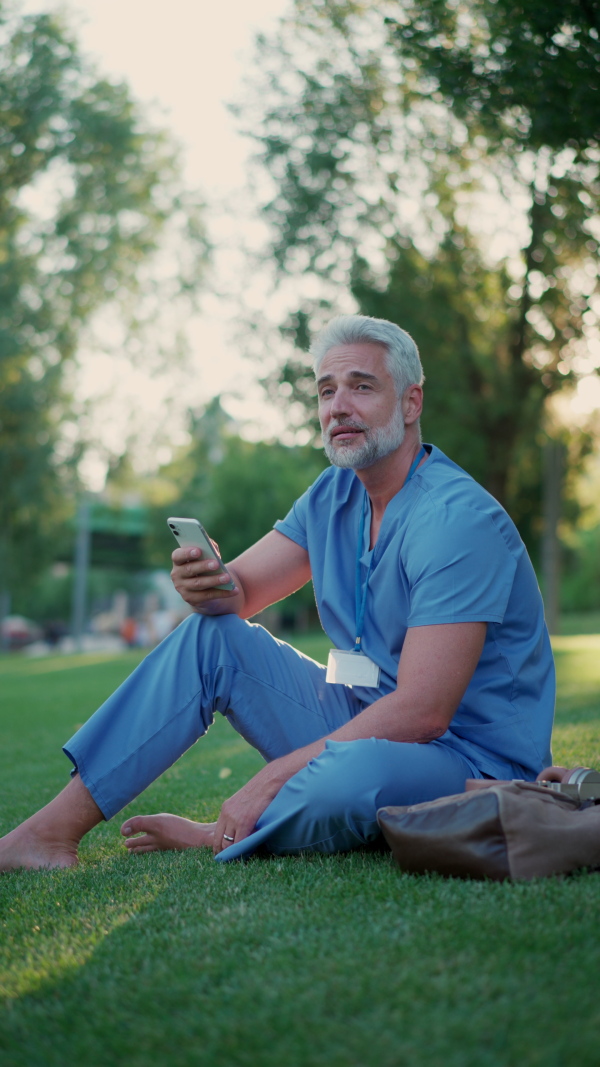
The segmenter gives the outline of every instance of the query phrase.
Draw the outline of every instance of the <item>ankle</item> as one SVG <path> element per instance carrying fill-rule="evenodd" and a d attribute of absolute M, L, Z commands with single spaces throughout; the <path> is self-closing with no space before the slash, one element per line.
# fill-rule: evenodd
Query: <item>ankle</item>
<path fill-rule="evenodd" d="M 42 808 L 23 823 L 20 828 L 27 839 L 43 848 L 60 851 L 65 850 L 76 853 L 85 831 L 80 832 L 76 825 L 72 823 L 60 823 L 53 819 L 46 808 Z"/>

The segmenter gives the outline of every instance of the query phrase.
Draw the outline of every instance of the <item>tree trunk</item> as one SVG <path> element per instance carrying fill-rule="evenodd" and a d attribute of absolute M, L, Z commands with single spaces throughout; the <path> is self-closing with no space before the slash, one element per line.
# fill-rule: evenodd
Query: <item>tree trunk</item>
<path fill-rule="evenodd" d="M 90 512 L 91 506 L 90 501 L 84 498 L 79 505 L 77 520 L 77 535 L 75 548 L 74 577 L 72 611 L 72 634 L 77 652 L 82 650 L 82 641 L 86 623 L 86 613 L 87 587 L 90 551 Z"/>
<path fill-rule="evenodd" d="M 8 634 L 4 634 L 4 620 L 10 615 L 11 601 L 11 596 L 8 589 L 0 589 L 0 651 L 5 652 L 9 650 L 10 642 Z"/>
<path fill-rule="evenodd" d="M 555 635 L 558 631 L 560 610 L 560 545 L 558 531 L 561 508 L 561 491 L 564 461 L 564 447 L 561 442 L 549 440 L 544 449 L 543 484 L 543 519 L 542 564 L 543 588 L 546 622 L 550 633 Z"/>

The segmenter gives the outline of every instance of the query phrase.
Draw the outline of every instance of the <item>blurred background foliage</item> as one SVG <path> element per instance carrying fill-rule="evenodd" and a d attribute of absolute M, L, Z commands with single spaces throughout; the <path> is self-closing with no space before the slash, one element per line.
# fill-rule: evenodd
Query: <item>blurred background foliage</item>
<path fill-rule="evenodd" d="M 0 3 L 0 486 L 0 595 L 23 589 L 53 556 L 61 522 L 66 519 L 78 487 L 77 466 L 84 446 L 64 371 L 75 355 L 87 324 L 98 308 L 117 305 L 133 333 L 138 327 L 154 279 L 147 269 L 167 230 L 176 231 L 188 254 L 181 257 L 181 270 L 164 296 L 197 291 L 207 253 L 200 204 L 180 187 L 176 153 L 165 132 L 149 127 L 124 85 L 100 78 L 82 55 L 61 19 L 53 15 L 20 16 L 10 4 Z"/>
<path fill-rule="evenodd" d="M 135 539 L 136 568 L 118 569 L 118 558 L 107 560 L 104 543 L 97 545 L 92 537 L 92 558 L 88 594 L 91 604 L 106 610 L 113 594 L 121 590 L 137 601 L 152 588 L 147 577 L 152 570 L 170 568 L 170 556 L 176 544 L 166 522 L 167 516 L 195 516 L 207 527 L 226 560 L 234 558 L 271 529 L 276 519 L 284 517 L 291 505 L 326 466 L 325 456 L 310 445 L 291 447 L 276 443 L 244 441 L 236 432 L 235 422 L 224 412 L 217 397 L 202 412 L 190 414 L 190 444 L 181 448 L 170 463 L 145 478 L 134 472 L 125 456 L 112 466 L 103 498 L 117 519 L 121 508 L 143 514 L 144 535 Z M 64 544 L 54 550 L 60 562 L 53 574 L 43 570 L 33 585 L 26 585 L 14 593 L 14 610 L 34 619 L 69 618 L 73 583 L 72 572 L 63 567 L 73 554 L 74 525 L 66 526 Z M 310 584 L 288 599 L 285 611 L 288 616 L 307 611 L 315 604 Z M 126 543 L 121 556 L 129 550 Z"/>
<path fill-rule="evenodd" d="M 149 561 L 157 566 L 165 566 L 165 559 L 176 546 L 166 523 L 167 514 L 177 516 L 196 515 L 218 543 L 223 559 L 232 559 L 268 532 L 277 518 L 284 518 L 293 502 L 327 465 L 322 453 L 309 446 L 290 447 L 276 443 L 245 441 L 237 434 L 234 421 L 223 411 L 219 398 L 215 398 L 202 413 L 190 415 L 191 444 L 183 448 L 173 461 L 158 472 L 158 478 L 148 482 L 148 495 L 155 500 L 150 510 L 152 526 L 147 543 Z"/>
<path fill-rule="evenodd" d="M 598 75 L 598 4 L 553 5 L 480 0 L 365 3 L 298 0 L 273 37 L 259 41 L 261 75 L 256 98 L 239 110 L 258 145 L 258 160 L 271 174 L 273 195 L 262 207 L 273 236 L 269 251 L 281 274 L 317 276 L 320 297 L 307 299 L 281 324 L 284 335 L 296 341 L 296 351 L 267 380 L 271 392 L 312 410 L 309 366 L 304 355 L 313 330 L 339 305 L 341 291 L 349 289 L 360 312 L 393 319 L 415 336 L 421 349 L 427 378 L 424 431 L 506 505 L 533 550 L 540 533 L 540 448 L 546 435 L 559 434 L 548 400 L 573 384 L 578 374 L 597 368 L 586 346 L 598 329 L 598 237 L 600 93 Z M 587 427 L 569 427 L 569 472 L 573 474 L 592 445 Z M 497 234 L 505 227 L 514 230 L 503 250 Z"/>
<path fill-rule="evenodd" d="M 272 34 L 259 37 L 251 83 L 238 110 L 241 125 L 255 142 L 257 171 L 270 190 L 258 208 L 272 235 L 257 263 L 249 259 L 248 270 L 269 271 L 280 298 L 280 318 L 241 313 L 241 344 L 257 358 L 266 391 L 288 413 L 290 435 L 310 431 L 310 445 L 245 441 L 215 399 L 203 412 L 190 413 L 189 443 L 150 477 L 135 472 L 127 455 L 114 459 L 104 497 L 119 508 L 135 493 L 149 515 L 139 567 L 164 566 L 172 548 L 166 514 L 197 514 L 229 559 L 266 532 L 323 467 L 308 350 L 313 333 L 334 313 L 356 310 L 397 322 L 414 336 L 422 352 L 427 381 L 423 432 L 505 504 L 539 565 L 544 446 L 561 441 L 565 458 L 560 531 L 564 544 L 563 608 L 574 611 L 600 608 L 600 477 L 594 493 L 580 491 L 587 458 L 598 442 L 597 423 L 568 413 L 566 399 L 600 367 L 598 260 L 600 179 L 600 10 L 597 0 L 550 5 L 540 0 L 294 0 Z M 16 606 L 39 618 L 50 597 L 46 561 L 64 557 L 74 533 L 66 521 L 77 491 L 77 463 L 85 442 L 64 428 L 75 416 L 63 374 L 94 311 L 118 302 L 134 333 L 160 241 L 174 221 L 189 252 L 170 292 L 197 293 L 208 253 L 201 203 L 181 188 L 175 151 L 165 133 L 150 127 L 124 87 L 97 78 L 60 20 L 50 16 L 16 17 L 0 2 L 0 500 L 0 565 Z M 48 175 L 56 177 L 51 210 L 40 216 L 37 198 Z M 119 577 L 108 570 L 97 580 L 110 589 Z M 65 598 L 69 579 L 55 576 Z"/>

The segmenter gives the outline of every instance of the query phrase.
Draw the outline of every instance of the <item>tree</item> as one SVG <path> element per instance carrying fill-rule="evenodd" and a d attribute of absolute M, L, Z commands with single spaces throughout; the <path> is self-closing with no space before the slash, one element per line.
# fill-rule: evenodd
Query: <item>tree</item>
<path fill-rule="evenodd" d="M 75 354 L 81 334 L 99 308 L 111 303 L 129 311 L 130 328 L 143 316 L 154 277 L 148 265 L 168 230 L 178 234 L 179 262 L 165 298 L 196 291 L 207 251 L 199 204 L 178 186 L 176 154 L 165 135 L 147 125 L 125 86 L 97 77 L 58 16 L 12 14 L 12 6 L 0 2 L 0 484 L 0 591 L 28 580 L 46 558 L 51 526 L 56 522 L 74 485 L 77 454 L 76 431 L 68 435 L 69 399 L 62 370 Z"/>
<path fill-rule="evenodd" d="M 492 141 L 512 151 L 517 145 L 524 149 L 561 151 L 566 146 L 585 157 L 591 145 L 600 143 L 600 7 L 597 0 L 567 0 L 556 6 L 540 0 L 475 0 L 466 4 L 448 3 L 441 0 L 404 1 L 397 19 L 389 18 L 393 39 L 402 55 L 416 59 L 420 72 L 435 80 L 436 87 L 459 118 L 485 132 Z"/>
<path fill-rule="evenodd" d="M 273 194 L 263 209 L 273 233 L 271 248 L 285 292 L 304 288 L 305 298 L 293 303 L 282 333 L 299 339 L 296 350 L 269 385 L 300 402 L 309 400 L 308 369 L 299 351 L 308 347 L 307 321 L 319 322 L 335 308 L 352 309 L 342 292 L 350 291 L 360 311 L 387 316 L 412 331 L 424 353 L 431 435 L 480 480 L 525 524 L 539 511 L 531 490 L 539 480 L 538 436 L 548 398 L 592 365 L 585 345 L 598 323 L 598 107 L 589 74 L 598 52 L 597 32 L 591 21 L 569 21 L 584 5 L 564 5 L 547 15 L 535 0 L 518 4 L 522 18 L 508 40 L 508 3 L 471 0 L 461 3 L 361 3 L 348 0 L 297 0 L 292 18 L 283 20 L 275 37 L 259 41 L 263 85 L 248 115 L 259 146 L 258 158 L 272 178 Z M 546 90 L 540 69 L 550 83 L 554 57 L 562 65 L 561 91 L 581 104 L 573 137 L 565 139 L 564 106 L 553 121 L 552 103 L 527 111 Z M 309 280 L 319 277 L 319 301 Z M 520 68 L 510 95 L 503 91 Z"/>

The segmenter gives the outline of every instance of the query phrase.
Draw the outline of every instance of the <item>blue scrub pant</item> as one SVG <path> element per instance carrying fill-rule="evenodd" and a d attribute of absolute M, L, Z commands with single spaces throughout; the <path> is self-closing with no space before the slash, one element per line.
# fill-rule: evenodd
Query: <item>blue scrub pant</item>
<path fill-rule="evenodd" d="M 157 646 L 63 748 L 106 819 L 110 819 L 179 758 L 210 727 L 216 710 L 268 761 L 321 738 L 345 724 L 364 708 L 349 686 L 326 684 L 325 668 L 263 630 L 232 615 L 213 617 L 193 614 Z M 350 742 L 327 741 L 325 750 L 285 784 L 260 818 L 254 834 L 219 853 L 219 862 L 254 852 L 260 845 L 276 855 L 312 850 L 328 853 L 359 847 L 379 839 L 376 811 L 384 805 L 416 803 L 463 791 L 466 777 L 482 777 L 471 761 L 439 741 L 416 745 L 369 738 Z"/>

